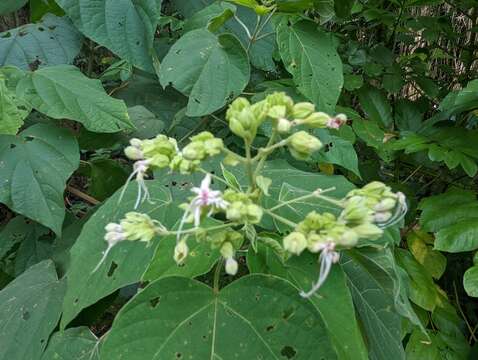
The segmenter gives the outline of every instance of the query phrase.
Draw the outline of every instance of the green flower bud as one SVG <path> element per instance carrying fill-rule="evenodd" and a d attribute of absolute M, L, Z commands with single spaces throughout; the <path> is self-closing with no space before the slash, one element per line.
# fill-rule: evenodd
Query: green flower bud
<path fill-rule="evenodd" d="M 378 212 L 388 211 L 394 209 L 397 203 L 396 199 L 392 198 L 386 198 L 374 206 L 374 210 Z"/>
<path fill-rule="evenodd" d="M 243 218 L 244 208 L 245 208 L 243 204 L 239 202 L 233 202 L 228 204 L 230 205 L 227 207 L 226 214 L 226 218 L 231 221 L 234 222 L 238 222 Z"/>
<path fill-rule="evenodd" d="M 175 247 L 174 252 L 174 258 L 175 262 L 179 265 L 182 264 L 188 255 L 189 251 L 186 241 L 179 241 Z"/>
<path fill-rule="evenodd" d="M 357 243 L 359 238 L 358 234 L 352 229 L 347 229 L 342 235 L 337 242 L 337 246 L 338 245 L 345 247 L 350 248 L 354 247 Z"/>
<path fill-rule="evenodd" d="M 214 139 L 214 135 L 211 133 L 207 131 L 204 131 L 195 135 L 190 138 L 191 142 L 204 142 L 211 139 Z"/>
<path fill-rule="evenodd" d="M 156 154 L 158 155 L 155 155 L 148 160 L 150 165 L 154 167 L 161 168 L 167 167 L 170 163 L 170 159 L 168 156 L 160 154 Z"/>
<path fill-rule="evenodd" d="M 124 151 L 125 154 L 127 158 L 128 158 L 135 161 L 137 160 L 141 160 L 144 158 L 144 154 L 143 153 L 139 148 L 132 146 L 127 146 Z"/>
<path fill-rule="evenodd" d="M 291 97 L 290 97 L 284 92 L 276 92 L 267 96 L 265 100 L 269 105 L 271 107 L 279 105 L 280 106 L 284 106 L 286 110 L 286 114 L 288 115 L 292 113 L 293 109 L 294 103 Z"/>
<path fill-rule="evenodd" d="M 127 240 L 134 241 L 138 241 L 147 242 L 151 241 L 156 234 L 156 227 L 154 223 L 148 215 L 135 212 L 130 212 L 125 215 L 125 218 L 120 221 L 120 225 L 124 233 Z"/>
<path fill-rule="evenodd" d="M 385 223 L 392 218 L 392 213 L 388 211 L 385 212 L 376 212 L 374 215 L 374 219 L 373 219 L 375 223 Z"/>
<path fill-rule="evenodd" d="M 366 199 L 360 196 L 354 196 L 346 201 L 346 205 L 344 209 L 341 214 L 340 218 L 345 221 L 350 225 L 358 225 L 364 223 L 371 222 L 373 213 L 368 207 L 366 203 Z"/>
<path fill-rule="evenodd" d="M 223 160 L 223 164 L 229 166 L 233 166 L 233 167 L 238 165 L 240 161 L 238 157 L 234 155 L 230 154 L 228 154 Z"/>
<path fill-rule="evenodd" d="M 183 148 L 182 153 L 183 157 L 188 160 L 203 160 L 206 154 L 205 147 L 203 142 L 195 141 L 188 144 L 188 145 Z"/>
<path fill-rule="evenodd" d="M 305 131 L 299 131 L 290 136 L 288 140 L 288 144 L 291 155 L 297 159 L 301 160 L 305 160 L 310 157 L 312 153 L 319 150 L 323 146 L 319 139 L 311 135 Z"/>
<path fill-rule="evenodd" d="M 368 239 L 373 240 L 377 239 L 381 237 L 384 231 L 375 225 L 370 223 L 366 223 L 368 224 L 363 224 L 352 228 L 360 238 L 364 238 Z"/>
<path fill-rule="evenodd" d="M 263 212 L 262 208 L 257 205 L 253 204 L 250 204 L 246 206 L 247 212 L 247 218 L 248 222 L 252 224 L 256 224 L 260 222 L 262 218 L 263 214 Z"/>
<path fill-rule="evenodd" d="M 208 156 L 213 156 L 217 155 L 221 153 L 224 147 L 224 145 L 222 139 L 218 138 L 214 138 L 204 141 L 204 147 L 206 152 Z"/>
<path fill-rule="evenodd" d="M 141 149 L 142 144 L 142 140 L 141 140 L 137 138 L 132 138 L 131 140 L 130 138 L 130 142 L 129 140 L 131 146 Z"/>
<path fill-rule="evenodd" d="M 292 116 L 296 119 L 303 119 L 307 117 L 312 114 L 315 110 L 315 105 L 309 102 L 301 102 L 294 105 L 293 108 Z"/>
<path fill-rule="evenodd" d="M 287 133 L 291 130 L 292 126 L 292 122 L 284 118 L 279 118 L 277 122 L 277 129 L 279 133 Z"/>
<path fill-rule="evenodd" d="M 321 112 L 315 112 L 310 115 L 298 123 L 314 128 L 326 128 L 331 118 L 328 114 Z"/>
<path fill-rule="evenodd" d="M 285 118 L 287 114 L 287 110 L 285 106 L 283 105 L 277 105 L 270 107 L 270 108 L 268 112 L 268 116 L 274 119 L 276 119 Z"/>
<path fill-rule="evenodd" d="M 233 245 L 229 242 L 225 242 L 222 246 L 220 250 L 221 255 L 226 259 L 231 258 L 233 258 L 235 254 L 235 251 Z"/>
<path fill-rule="evenodd" d="M 308 244 L 306 237 L 302 233 L 298 232 L 295 231 L 286 236 L 283 240 L 283 246 L 285 250 L 293 254 L 298 255 L 299 255 L 304 251 Z"/>

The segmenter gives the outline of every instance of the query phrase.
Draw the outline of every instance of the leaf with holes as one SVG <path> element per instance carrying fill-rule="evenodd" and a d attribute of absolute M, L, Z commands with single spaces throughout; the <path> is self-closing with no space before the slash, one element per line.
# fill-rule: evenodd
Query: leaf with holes
<path fill-rule="evenodd" d="M 143 70 L 153 72 L 153 39 L 160 16 L 161 0 L 125 0 L 121 1 L 113 0 L 55 0 L 62 8 L 81 32 L 96 42 L 106 47 L 119 56 Z"/>
<path fill-rule="evenodd" d="M 350 359 L 351 360 L 368 359 L 367 352 L 356 317 L 351 295 L 342 269 L 338 266 L 334 266 L 327 280 L 321 289 L 310 298 L 311 303 L 316 307 L 327 328 L 340 360 Z M 318 278 L 318 271 L 317 256 L 310 253 L 304 253 L 299 257 L 293 256 L 286 263 L 282 262 L 277 254 L 270 248 L 259 242 L 258 252 L 248 251 L 247 256 L 248 267 L 252 273 L 269 273 L 286 279 L 299 288 L 307 291 Z"/>
<path fill-rule="evenodd" d="M 178 40 L 171 48 L 162 62 L 159 77 L 163 88 L 171 84 L 176 89 L 189 97 L 186 115 L 191 116 L 202 116 L 213 112 L 221 108 L 240 94 L 249 81 L 250 67 L 247 53 L 237 38 L 231 34 L 225 34 L 215 35 L 204 29 L 198 29 L 187 33 Z"/>
<path fill-rule="evenodd" d="M 13 65 L 26 70 L 34 70 L 39 67 L 67 64 L 71 64 L 80 51 L 82 43 L 82 35 L 75 29 L 67 18 L 59 17 L 48 13 L 40 22 L 33 24 L 29 24 L 1 33 L 0 34 L 0 66 L 9 65 Z"/>
<path fill-rule="evenodd" d="M 96 132 L 117 132 L 123 129 L 130 129 L 134 128 L 129 118 L 126 106 L 123 101 L 108 96 L 99 80 L 90 79 L 83 75 L 77 67 L 63 65 L 49 67 L 32 72 L 22 79 L 17 86 L 17 95 L 28 102 L 34 109 L 56 119 L 71 119 L 82 123 L 88 130 Z"/>
<path fill-rule="evenodd" d="M 38 124 L 30 127 L 16 136 L 4 135 L 0 136 L 0 197 L 0 201 L 13 210 L 40 223 L 52 229 L 56 234 L 60 234 L 65 212 L 63 194 L 67 180 L 79 164 L 79 151 L 77 141 L 68 130 L 43 124 Z"/>
<path fill-rule="evenodd" d="M 286 68 L 293 76 L 294 80 L 298 87 L 299 91 L 315 104 L 319 110 L 331 114 L 335 114 L 335 109 L 343 84 L 342 62 L 337 52 L 335 44 L 330 34 L 318 29 L 317 24 L 309 21 L 302 21 L 292 25 L 282 22 L 278 28 L 277 39 L 280 54 Z"/>
<path fill-rule="evenodd" d="M 132 211 L 136 199 L 137 185 L 134 181 L 129 185 L 120 203 L 119 200 L 121 188 L 100 207 L 84 226 L 80 235 L 71 250 L 70 265 L 66 275 L 68 287 L 65 297 L 62 321 L 63 328 L 83 309 L 122 287 L 139 281 L 148 267 L 160 239 L 153 239 L 150 248 L 140 242 L 124 241 L 113 248 L 103 263 L 94 273 L 93 271 L 99 262 L 107 245 L 104 239 L 106 225 L 111 222 L 119 222 L 127 212 Z M 168 228 L 172 227 L 181 215 L 181 210 L 177 207 L 181 200 L 173 198 L 171 192 L 157 181 L 146 181 L 152 197 L 153 205 L 145 201 L 136 211 L 145 213 L 162 222 Z M 170 249 L 170 256 L 173 257 L 173 249 Z"/>
<path fill-rule="evenodd" d="M 201 359 L 250 359 L 254 358 L 271 359 L 335 359 L 336 356 L 332 348 L 323 323 L 313 305 L 298 295 L 298 290 L 286 281 L 272 276 L 251 275 L 242 278 L 229 285 L 216 294 L 208 286 L 190 279 L 170 277 L 159 280 L 149 285 L 129 302 L 118 314 L 101 350 L 101 359 L 108 360 L 123 358 L 130 360 L 156 359 L 187 359 L 193 357 Z"/>
<path fill-rule="evenodd" d="M 17 278 L 0 292 L 0 321 L 2 325 L 0 331 L 0 341 L 2 348 L 0 355 L 0 360 L 39 360 L 47 344 L 49 336 L 56 326 L 61 313 L 61 304 L 64 292 L 64 282 L 59 281 L 52 261 L 47 260 L 32 267 Z"/>
<path fill-rule="evenodd" d="M 48 346 L 40 360 L 73 360 L 99 360 L 99 342 L 95 335 L 91 333 L 90 329 L 86 327 L 79 327 L 77 328 L 70 328 L 64 331 L 54 333 L 49 342 Z"/>

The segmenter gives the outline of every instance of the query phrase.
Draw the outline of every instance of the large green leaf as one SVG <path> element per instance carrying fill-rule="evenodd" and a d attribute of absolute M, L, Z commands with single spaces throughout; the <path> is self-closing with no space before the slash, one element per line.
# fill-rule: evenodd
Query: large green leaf
<path fill-rule="evenodd" d="M 97 271 L 93 272 L 102 257 L 102 252 L 108 247 L 104 239 L 106 225 L 111 222 L 117 222 L 123 218 L 126 213 L 133 210 L 137 192 L 137 185 L 134 181 L 128 187 L 120 203 L 119 203 L 120 190 L 100 207 L 84 226 L 80 235 L 71 250 L 70 265 L 66 275 L 68 287 L 65 297 L 62 324 L 63 328 L 83 309 L 124 286 L 139 281 L 148 267 L 160 239 L 154 239 L 152 245 L 148 248 L 144 243 L 125 241 L 114 247 Z M 172 196 L 171 192 L 157 181 L 148 181 L 147 185 L 150 191 L 154 204 L 144 202 L 136 211 L 145 213 L 162 222 L 168 228 L 172 227 L 181 216 L 181 212 Z M 171 257 L 173 256 L 173 246 L 168 250 Z"/>
<path fill-rule="evenodd" d="M 471 219 L 463 220 L 453 225 L 447 227 L 441 230 L 436 234 L 435 245 L 436 250 L 451 252 L 457 252 L 472 251 L 478 248 L 478 221 L 476 217 Z"/>
<path fill-rule="evenodd" d="M 389 251 L 370 249 L 361 249 L 360 251 L 352 250 L 343 255 L 342 267 L 347 277 L 359 318 L 363 326 L 366 335 L 365 340 L 368 345 L 371 359 L 375 360 L 390 359 L 406 359 L 401 341 L 401 315 L 395 310 L 398 292 L 396 288 L 399 283 L 398 276 L 394 275 L 391 266 L 393 262 L 393 257 Z"/>
<path fill-rule="evenodd" d="M 70 119 L 83 123 L 87 129 L 96 132 L 115 132 L 125 129 L 133 129 L 125 104 L 121 101 L 107 95 L 99 80 L 90 79 L 83 75 L 76 67 L 64 65 L 44 68 L 31 73 L 21 79 L 17 87 L 18 96 L 28 101 L 34 109 L 56 119 Z"/>
<path fill-rule="evenodd" d="M 231 34 L 221 34 L 217 36 L 204 29 L 198 29 L 187 33 L 178 40 L 171 48 L 162 63 L 159 76 L 161 84 L 165 87 L 171 85 L 176 89 L 189 97 L 186 115 L 191 116 L 200 116 L 211 113 L 221 108 L 240 94 L 249 81 L 250 69 L 247 53 L 237 38 Z"/>
<path fill-rule="evenodd" d="M 153 39 L 160 16 L 161 0 L 57 0 L 58 3 L 72 20 L 75 26 L 88 37 L 109 49 L 121 58 L 126 60 L 141 69 L 153 72 Z"/>
<path fill-rule="evenodd" d="M 25 118 L 27 117 L 31 110 L 24 102 L 17 98 L 15 93 L 9 90 L 5 84 L 5 80 L 0 77 L 0 135 L 4 134 L 15 135 L 19 129 L 23 124 Z"/>
<path fill-rule="evenodd" d="M 58 332 L 53 335 L 50 340 L 48 346 L 40 360 L 99 360 L 99 345 L 98 340 L 95 335 L 91 333 L 90 329 L 86 327 L 80 327 L 76 328 L 70 328 L 64 331 Z"/>
<path fill-rule="evenodd" d="M 78 55 L 82 44 L 82 36 L 72 25 L 70 21 L 66 18 L 57 17 L 51 14 L 47 14 L 41 21 L 35 24 L 28 24 L 15 29 L 0 33 L 0 66 L 9 65 L 14 65 L 25 70 L 34 69 L 41 67 L 73 63 L 74 58 Z"/>
<path fill-rule="evenodd" d="M 208 359 L 280 359 L 284 358 L 305 359 L 336 359 L 321 318 L 312 304 L 298 295 L 298 290 L 286 281 L 274 277 L 261 275 L 250 275 L 237 280 L 216 294 L 207 286 L 196 281 L 184 278 L 168 277 L 152 283 L 128 303 L 118 314 L 101 350 L 101 358 L 105 360 L 124 358 L 129 360 L 189 358 Z"/>
<path fill-rule="evenodd" d="M 348 359 L 353 360 L 368 359 L 367 352 L 356 317 L 351 295 L 343 272 L 340 266 L 334 266 L 327 280 L 320 290 L 313 295 L 310 300 L 320 314 L 330 335 L 332 341 L 336 349 L 339 359 Z M 269 273 L 287 279 L 297 287 L 307 291 L 318 278 L 319 267 L 317 263 L 317 256 L 306 252 L 299 257 L 293 257 L 284 264 L 272 249 L 260 243 L 257 252 L 249 251 L 247 257 L 247 262 L 251 273 Z"/>
<path fill-rule="evenodd" d="M 61 234 L 61 227 L 64 217 L 64 205 L 63 192 L 67 180 L 79 164 L 79 151 L 77 142 L 68 130 L 43 124 L 38 124 L 30 127 L 16 136 L 4 135 L 0 137 L 0 162 L 4 164 L 0 169 L 0 201 L 15 211 L 40 223 L 52 229 L 57 234 Z"/>
<path fill-rule="evenodd" d="M 1 4 L 0 5 L 0 15 L 1 15 L 15 11 L 19 9 L 25 5 L 28 1 L 29 0 L 3 0 Z"/>
<path fill-rule="evenodd" d="M 279 46 L 279 51 L 285 66 L 288 71 L 292 74 L 300 92 L 316 104 L 319 110 L 332 114 L 335 112 L 335 106 L 340 95 L 343 84 L 343 80 L 342 63 L 336 49 L 336 47 L 331 35 L 317 28 L 317 24 L 307 21 L 302 21 L 293 25 L 283 22 L 278 28 L 277 39 Z"/>
<path fill-rule="evenodd" d="M 61 313 L 61 304 L 64 291 L 64 282 L 59 282 L 57 276 L 53 262 L 49 261 L 44 261 L 32 267 L 16 279 L 0 292 L 0 341 L 1 347 L 0 360 L 35 360 L 40 359 L 41 355 L 47 344 L 50 334 L 56 326 Z"/>

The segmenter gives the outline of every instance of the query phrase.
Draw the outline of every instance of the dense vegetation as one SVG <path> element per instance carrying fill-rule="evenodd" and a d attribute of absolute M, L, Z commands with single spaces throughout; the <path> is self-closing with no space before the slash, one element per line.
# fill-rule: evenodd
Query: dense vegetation
<path fill-rule="evenodd" d="M 0 360 L 101 359 L 392 359 L 462 359 L 477 358 L 478 298 L 478 83 L 477 60 L 478 2 L 473 0 L 121 0 L 1 0 L 0 11 Z"/>

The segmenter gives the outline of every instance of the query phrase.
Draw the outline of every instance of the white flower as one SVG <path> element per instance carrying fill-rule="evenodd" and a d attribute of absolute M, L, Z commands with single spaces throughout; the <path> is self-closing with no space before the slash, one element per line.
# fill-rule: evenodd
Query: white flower
<path fill-rule="evenodd" d="M 207 174 L 201 183 L 200 187 L 194 187 L 190 190 L 194 193 L 198 195 L 192 199 L 189 210 L 193 214 L 195 226 L 198 226 L 200 222 L 200 218 L 202 209 L 210 207 L 210 210 L 208 216 L 216 209 L 226 209 L 228 203 L 222 199 L 222 193 L 219 191 L 210 189 L 211 179 L 210 174 Z"/>
<path fill-rule="evenodd" d="M 145 178 L 147 177 L 147 173 L 149 165 L 149 160 L 139 160 L 134 163 L 133 167 L 133 171 L 127 180 L 120 195 L 118 202 L 119 203 L 122 199 L 130 181 L 135 177 L 138 184 L 138 191 L 136 201 L 133 209 L 137 209 L 141 202 L 144 202 L 144 200 L 148 200 L 148 202 L 152 203 L 148 189 L 145 182 Z"/>
<path fill-rule="evenodd" d="M 174 259 L 175 261 L 178 265 L 183 263 L 185 259 L 188 255 L 189 251 L 188 245 L 187 245 L 186 241 L 179 241 L 175 247 L 174 252 Z"/>
<path fill-rule="evenodd" d="M 106 233 L 104 239 L 108 244 L 107 248 L 103 253 L 103 255 L 99 262 L 92 272 L 92 273 L 96 272 L 101 265 L 105 260 L 111 249 L 118 243 L 126 239 L 126 235 L 121 225 L 116 223 L 108 223 L 105 227 Z"/>
<path fill-rule="evenodd" d="M 392 214 L 390 212 L 386 213 L 386 216 L 377 211 L 375 214 L 375 221 L 378 227 L 382 229 L 392 226 L 396 224 L 403 219 L 408 210 L 408 208 L 405 195 L 401 192 L 397 192 L 397 203 L 395 211 L 392 216 L 388 216 L 388 214 Z"/>
<path fill-rule="evenodd" d="M 310 291 L 306 292 L 302 291 L 300 294 L 302 297 L 307 298 L 313 295 L 323 284 L 327 278 L 330 272 L 332 265 L 338 262 L 340 258 L 340 255 L 335 249 L 336 244 L 332 242 L 326 243 L 321 243 L 321 252 L 319 257 L 320 267 L 319 273 L 319 277 L 316 283 L 312 287 Z"/>

